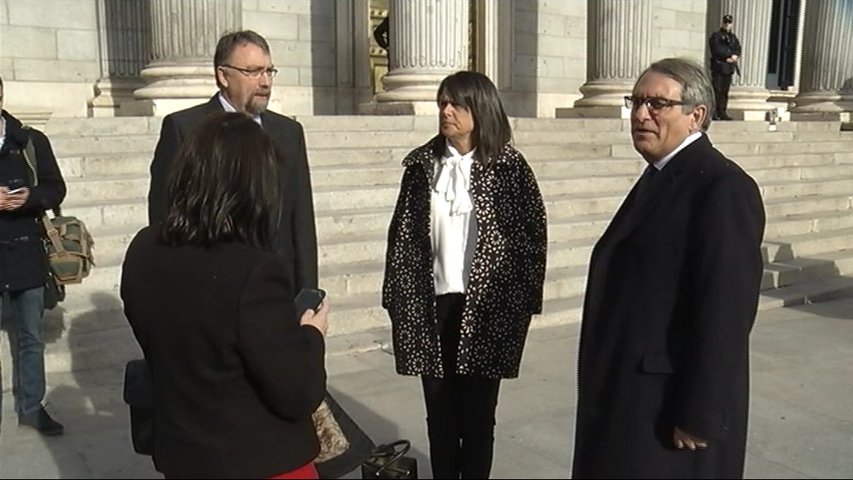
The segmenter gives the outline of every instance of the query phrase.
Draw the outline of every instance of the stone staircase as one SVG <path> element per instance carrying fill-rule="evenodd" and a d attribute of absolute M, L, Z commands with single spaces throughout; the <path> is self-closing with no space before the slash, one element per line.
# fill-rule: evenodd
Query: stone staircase
<path fill-rule="evenodd" d="M 764 247 L 766 265 L 760 309 L 805 303 L 853 293 L 853 238 L 853 132 L 844 132 L 834 122 L 782 123 L 772 133 L 765 122 L 717 122 L 709 133 L 716 146 L 748 171 L 760 185 L 769 217 Z M 69 287 L 67 300 L 46 319 L 46 369 L 53 373 L 123 366 L 124 360 L 138 356 L 138 349 L 123 317 L 117 292 L 122 258 L 129 240 L 146 222 L 148 168 L 159 131 L 160 118 L 51 119 L 45 127 L 69 187 L 63 211 L 86 220 L 95 238 L 97 267 L 83 284 Z M 321 287 L 327 290 L 333 304 L 332 335 L 375 333 L 361 337 L 367 343 L 386 337 L 387 317 L 379 305 L 387 226 L 397 194 L 402 156 L 434 135 L 436 124 L 434 117 L 299 117 L 305 127 L 312 175 L 319 242 Z M 544 314 L 533 319 L 535 327 L 579 321 L 590 250 L 644 166 L 630 144 L 627 122 L 620 120 L 512 118 L 516 145 L 535 169 L 545 199 L 549 220 L 549 251 Z M 352 348 L 370 347 L 353 340 Z"/>

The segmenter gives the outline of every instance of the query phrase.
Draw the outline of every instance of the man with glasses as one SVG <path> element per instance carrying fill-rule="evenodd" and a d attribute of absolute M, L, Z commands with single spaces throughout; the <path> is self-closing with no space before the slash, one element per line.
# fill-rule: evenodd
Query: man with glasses
<path fill-rule="evenodd" d="M 289 195 L 283 199 L 284 209 L 279 222 L 277 238 L 279 251 L 293 267 L 292 276 L 296 293 L 303 288 L 316 288 L 318 283 L 316 233 L 310 176 L 303 129 L 301 124 L 289 118 L 267 110 L 276 70 L 272 63 L 269 45 L 262 36 L 250 29 L 226 34 L 219 39 L 214 58 L 215 77 L 219 91 L 206 103 L 168 115 L 164 118 L 159 139 L 151 166 L 151 179 L 148 201 L 149 224 L 155 225 L 167 217 L 169 206 L 166 189 L 169 166 L 184 141 L 210 114 L 223 111 L 244 113 L 252 117 L 275 141 L 287 168 L 283 180 L 287 185 L 281 190 Z"/>
<path fill-rule="evenodd" d="M 699 64 L 686 59 L 665 59 L 654 63 L 642 73 L 626 102 L 631 110 L 631 137 L 635 149 L 649 164 L 592 251 L 581 328 L 573 478 L 740 478 L 743 474 L 749 394 L 749 336 L 755 318 L 763 269 L 761 249 L 765 218 L 760 192 L 752 178 L 712 146 L 706 133 L 714 106 L 711 82 Z"/>

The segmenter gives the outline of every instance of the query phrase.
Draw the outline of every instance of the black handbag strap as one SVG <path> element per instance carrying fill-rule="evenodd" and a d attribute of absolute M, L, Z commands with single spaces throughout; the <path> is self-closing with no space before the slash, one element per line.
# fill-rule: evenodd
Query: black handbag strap
<path fill-rule="evenodd" d="M 376 476 L 380 477 L 383 472 L 399 460 L 410 450 L 411 446 L 410 441 L 405 439 L 401 439 L 390 443 L 381 445 L 375 450 L 379 456 L 385 456 L 390 455 L 390 452 L 394 452 L 393 456 L 383 465 L 376 471 Z"/>

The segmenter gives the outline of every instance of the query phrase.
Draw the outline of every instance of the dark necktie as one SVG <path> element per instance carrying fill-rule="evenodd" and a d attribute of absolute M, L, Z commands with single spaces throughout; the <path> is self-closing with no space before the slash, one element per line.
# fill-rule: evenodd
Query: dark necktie
<path fill-rule="evenodd" d="M 638 181 L 636 195 L 635 193 L 634 205 L 644 201 L 647 195 L 654 178 L 660 173 L 659 170 L 652 165 L 648 165 Z"/>

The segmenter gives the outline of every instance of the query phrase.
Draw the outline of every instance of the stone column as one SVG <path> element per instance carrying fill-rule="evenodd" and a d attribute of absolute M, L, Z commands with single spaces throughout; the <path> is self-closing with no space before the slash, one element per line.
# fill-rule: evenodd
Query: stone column
<path fill-rule="evenodd" d="M 584 96 L 574 104 L 574 108 L 556 109 L 557 118 L 579 117 L 629 118 L 630 112 L 624 105 L 624 96 L 630 95 L 637 78 L 651 64 L 652 1 L 588 0 L 587 82 L 579 89 Z"/>
<path fill-rule="evenodd" d="M 436 93 L 440 82 L 448 75 L 456 71 L 468 69 L 469 47 L 468 33 L 469 25 L 469 5 L 467 1 L 455 0 L 391 0 L 389 12 L 390 18 L 390 60 L 389 73 L 382 78 L 386 91 L 375 96 L 375 103 L 369 106 L 363 105 L 361 109 L 364 113 L 414 115 L 433 115 L 437 114 Z"/>
<path fill-rule="evenodd" d="M 161 116 L 199 103 L 207 99 L 217 90 L 212 61 L 218 39 L 224 32 L 238 30 L 241 24 L 242 8 L 240 0 L 150 0 L 152 32 L 151 60 L 140 74 L 148 84 L 135 91 L 134 95 L 137 100 L 134 113 Z"/>
<path fill-rule="evenodd" d="M 853 50 L 853 3 L 848 0 L 807 1 L 802 66 L 799 93 L 794 99 L 795 107 L 791 110 L 792 120 L 838 120 L 846 122 L 853 122 Z"/>
<path fill-rule="evenodd" d="M 742 52 L 739 63 L 741 75 L 734 74 L 730 92 L 727 112 L 732 118 L 742 120 L 757 120 L 762 121 L 766 119 L 767 111 L 774 107 L 768 103 L 770 92 L 766 87 L 769 46 L 768 42 L 772 17 L 772 0 L 721 0 L 719 6 L 720 10 L 716 18 L 718 26 L 723 14 L 733 15 L 733 31 L 741 42 Z"/>
<path fill-rule="evenodd" d="M 476 27 L 475 37 L 477 66 L 475 66 L 478 71 L 488 76 L 499 89 L 501 88 L 499 66 L 500 55 L 499 40 L 499 6 L 496 0 L 475 0 L 474 6 L 477 19 L 475 23 Z"/>
<path fill-rule="evenodd" d="M 99 0 L 97 4 L 100 66 L 101 75 L 95 86 L 95 97 L 89 101 L 90 116 L 114 116 L 120 111 L 120 104 L 134 100 L 133 92 L 146 84 L 139 74 L 150 58 L 150 17 L 148 9 L 149 0 Z"/>

